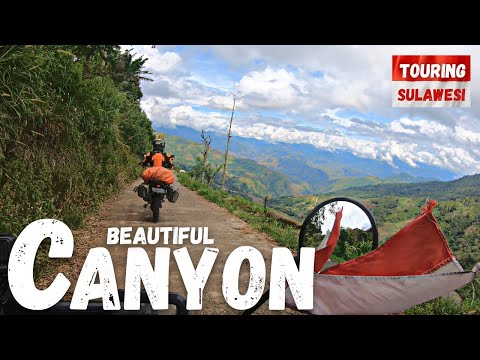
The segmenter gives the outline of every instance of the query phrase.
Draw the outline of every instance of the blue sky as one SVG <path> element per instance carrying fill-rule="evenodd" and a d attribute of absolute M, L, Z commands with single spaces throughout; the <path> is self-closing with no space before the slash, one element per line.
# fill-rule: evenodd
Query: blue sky
<path fill-rule="evenodd" d="M 255 45 L 175 46 L 125 45 L 126 49 L 133 48 L 135 53 L 147 57 L 146 67 L 155 81 L 142 83 L 143 94 L 142 105 L 155 126 L 188 126 L 198 130 L 207 129 L 225 133 L 227 127 L 233 102 L 231 92 L 243 96 L 237 104 L 232 130 L 234 135 L 261 139 L 274 142 L 307 143 L 322 149 L 350 151 L 361 157 L 372 158 L 392 164 L 396 158 L 405 162 L 414 168 L 423 163 L 449 169 L 460 175 L 480 173 L 480 92 L 476 91 L 476 85 L 480 84 L 480 65 L 477 60 L 480 53 L 480 46 L 353 46 L 348 45 L 332 46 Z M 472 73 L 471 90 L 471 108 L 393 108 L 391 102 L 391 56 L 403 54 L 471 54 Z"/>

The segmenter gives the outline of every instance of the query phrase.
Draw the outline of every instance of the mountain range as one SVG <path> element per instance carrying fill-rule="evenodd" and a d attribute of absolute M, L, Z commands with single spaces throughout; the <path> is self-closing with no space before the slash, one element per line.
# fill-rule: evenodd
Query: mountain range
<path fill-rule="evenodd" d="M 422 164 L 415 168 L 395 158 L 395 167 L 383 161 L 372 159 L 365 159 L 345 151 L 331 151 L 323 150 L 307 144 L 271 143 L 263 140 L 233 136 L 230 143 L 229 154 L 234 159 L 234 167 L 228 169 L 235 175 L 240 175 L 244 164 L 250 170 L 257 166 L 244 160 L 254 161 L 259 165 L 264 177 L 271 178 L 272 176 L 279 179 L 282 189 L 276 189 L 269 186 L 254 186 L 260 191 L 257 195 L 269 195 L 274 196 L 292 188 L 284 183 L 289 181 L 294 184 L 294 194 L 326 193 L 359 186 L 392 183 L 415 183 L 436 180 L 446 181 L 455 179 L 456 175 L 449 170 Z M 196 143 L 200 143 L 200 132 L 186 126 L 177 126 L 173 128 L 161 127 L 155 129 L 164 134 L 177 136 Z M 207 130 L 206 135 L 211 136 L 211 149 L 224 153 L 227 139 L 226 135 Z M 249 180 L 243 179 L 243 188 L 250 189 Z M 176 149 L 171 149 L 167 141 L 167 150 L 175 153 Z M 249 171 L 243 171 L 244 175 L 248 175 Z M 262 175 L 256 171 L 257 177 Z"/>
<path fill-rule="evenodd" d="M 425 202 L 426 198 L 433 198 L 441 203 L 466 199 L 468 203 L 472 198 L 476 202 L 480 202 L 480 174 L 461 177 L 461 178 L 456 180 L 443 182 L 441 181 L 435 181 L 419 183 L 392 183 L 354 187 L 348 188 L 333 192 L 304 195 L 293 195 L 272 199 L 269 203 L 272 207 L 289 215 L 299 220 L 305 218 L 306 214 L 316 205 L 324 200 L 335 197 L 349 197 L 362 201 L 374 199 L 388 199 L 394 202 L 396 198 L 414 198 L 421 202 Z"/>
<path fill-rule="evenodd" d="M 361 197 L 359 198 L 374 197 L 397 196 L 399 197 L 410 196 L 425 198 L 429 197 L 439 200 L 455 200 L 461 198 L 480 197 L 480 173 L 473 175 L 468 175 L 458 179 L 444 182 L 440 181 L 434 181 L 419 183 L 389 184 L 385 184 L 374 186 L 360 186 L 342 190 L 342 196 Z M 334 192 L 326 195 L 335 196 L 339 196 L 339 193 Z"/>
<path fill-rule="evenodd" d="M 233 193 L 237 192 L 244 196 L 252 198 L 258 197 L 262 198 L 267 195 L 274 197 L 303 194 L 307 193 L 311 190 L 307 184 L 297 179 L 294 181 L 284 174 L 273 170 L 250 159 L 238 158 L 232 155 L 229 158 L 227 171 L 228 175 L 226 182 L 227 188 Z M 192 141 L 176 136 L 166 135 L 166 151 L 175 155 L 175 165 L 186 170 L 194 169 L 196 156 L 200 156 L 202 147 L 199 142 Z M 223 164 L 224 158 L 224 154 L 218 150 L 210 149 L 208 158 L 208 162 L 217 166 Z M 217 184 L 221 183 L 221 170 L 215 179 Z"/>

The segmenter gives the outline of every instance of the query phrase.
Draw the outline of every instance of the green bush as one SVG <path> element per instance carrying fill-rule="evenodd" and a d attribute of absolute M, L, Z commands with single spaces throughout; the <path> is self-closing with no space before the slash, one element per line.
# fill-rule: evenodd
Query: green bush
<path fill-rule="evenodd" d="M 105 200 L 139 175 L 138 162 L 141 155 L 149 145 L 154 133 L 150 121 L 140 107 L 138 96 L 139 87 L 138 74 L 142 72 L 141 67 L 134 72 L 130 71 L 131 60 L 115 46 L 0 46 L 0 231 L 18 235 L 26 225 L 41 218 L 57 218 L 73 228 L 80 226 L 83 220 Z M 131 83 L 130 92 L 124 90 L 124 82 Z"/>

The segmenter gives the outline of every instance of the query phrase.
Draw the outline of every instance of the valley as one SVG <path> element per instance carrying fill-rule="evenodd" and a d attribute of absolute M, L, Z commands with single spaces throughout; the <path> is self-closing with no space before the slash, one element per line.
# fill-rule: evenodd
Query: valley
<path fill-rule="evenodd" d="M 439 201 L 434 213 L 454 252 L 464 267 L 469 268 L 480 256 L 480 175 L 466 176 L 456 180 L 444 181 L 453 178 L 453 174 L 445 170 L 429 173 L 435 175 L 436 179 L 432 182 L 432 177 L 415 176 L 407 172 L 399 172 L 402 168 L 386 170 L 385 164 L 376 164 L 371 160 L 357 158 L 356 163 L 345 154 L 331 153 L 331 160 L 321 156 L 315 157 L 319 153 L 307 154 L 312 149 L 304 145 L 280 144 L 271 144 L 253 139 L 232 138 L 228 167 L 227 188 L 232 195 L 240 195 L 261 204 L 265 196 L 269 196 L 268 207 L 301 223 L 312 208 L 324 200 L 338 196 L 350 197 L 361 201 L 372 211 L 379 229 L 380 243 L 387 241 L 390 237 L 418 215 L 427 198 L 432 198 Z M 195 141 L 172 135 L 166 135 L 167 151 L 176 154 L 176 163 L 187 171 L 195 167 L 195 159 L 201 152 L 200 137 Z M 224 154 L 219 148 L 226 143 L 220 136 L 212 133 L 212 146 L 209 157 L 209 162 L 218 165 L 223 164 Z M 221 181 L 221 170 L 213 180 L 213 187 L 218 188 Z M 195 131 L 190 129 L 177 129 L 193 139 Z"/>

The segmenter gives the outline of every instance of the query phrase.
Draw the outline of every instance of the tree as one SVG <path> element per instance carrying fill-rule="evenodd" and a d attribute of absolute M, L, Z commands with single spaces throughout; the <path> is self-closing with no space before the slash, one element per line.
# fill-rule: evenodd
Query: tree
<path fill-rule="evenodd" d="M 264 198 L 264 213 L 267 213 L 267 205 L 268 201 L 270 198 L 267 194 Z"/>
<path fill-rule="evenodd" d="M 215 176 L 220 170 L 222 167 L 222 165 L 221 164 L 217 166 L 211 164 L 207 164 L 204 168 L 205 179 L 206 181 L 208 186 L 211 186 L 211 184 Z"/>
<path fill-rule="evenodd" d="M 202 151 L 202 155 L 201 172 L 201 181 L 203 184 L 204 180 L 205 174 L 205 169 L 207 162 L 208 158 L 208 154 L 210 147 L 210 145 L 212 140 L 210 136 L 205 136 L 205 132 L 202 128 L 201 138 L 203 147 Z"/>
<path fill-rule="evenodd" d="M 121 53 L 119 45 L 76 45 L 68 48 L 72 50 L 75 59 L 83 65 L 85 77 L 101 76 L 102 77 L 110 77 L 121 91 L 127 94 L 130 99 L 138 101 L 143 96 L 140 85 L 141 81 L 152 81 L 154 80 L 144 75 L 152 74 L 144 69 L 144 64 L 149 59 L 142 56 L 135 58 L 136 54 L 132 53 L 133 49 L 128 49 Z"/>
<path fill-rule="evenodd" d="M 208 157 L 210 146 L 212 140 L 210 136 L 206 136 L 204 131 L 202 128 L 201 138 L 202 140 L 201 145 L 203 145 L 201 152 L 201 156 L 197 156 L 195 160 L 195 164 L 190 173 L 197 179 L 200 179 L 200 183 L 205 183 L 209 186 L 211 186 L 213 180 L 216 175 L 222 167 L 222 165 L 216 165 L 208 163 Z"/>
<path fill-rule="evenodd" d="M 131 53 L 133 49 L 129 49 L 121 53 L 115 58 L 112 60 L 111 65 L 112 78 L 118 87 L 132 99 L 138 101 L 143 96 L 140 85 L 141 81 L 152 81 L 154 80 L 144 75 L 152 74 L 144 69 L 144 65 L 148 58 L 144 58 L 143 55 L 135 58 L 136 54 Z"/>
<path fill-rule="evenodd" d="M 225 190 L 225 182 L 226 172 L 228 157 L 230 138 L 232 137 L 231 132 L 232 125 L 235 108 L 236 102 L 244 96 L 240 97 L 237 95 L 239 94 L 231 93 L 233 98 L 233 103 L 230 122 L 229 125 L 229 129 L 227 135 L 227 142 L 225 156 L 223 167 L 222 186 L 222 190 Z"/>
<path fill-rule="evenodd" d="M 195 159 L 195 163 L 194 165 L 189 172 L 190 175 L 196 179 L 199 179 L 202 173 L 203 169 L 202 162 L 202 158 L 199 156 L 198 155 Z"/>

